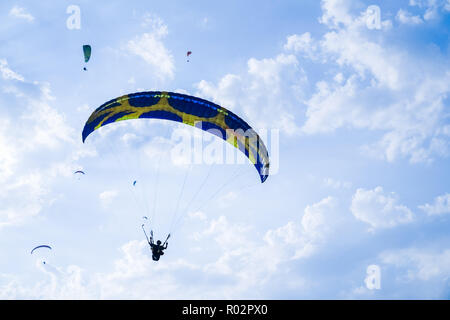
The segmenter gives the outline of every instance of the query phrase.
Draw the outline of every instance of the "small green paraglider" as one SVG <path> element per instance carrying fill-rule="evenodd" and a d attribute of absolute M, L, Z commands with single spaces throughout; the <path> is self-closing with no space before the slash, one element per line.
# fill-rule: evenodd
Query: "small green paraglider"
<path fill-rule="evenodd" d="M 83 50 L 85 63 L 87 63 L 89 60 L 91 56 L 91 52 L 92 50 L 90 45 L 83 45 Z M 83 70 L 87 71 L 87 68 L 85 67 L 84 66 Z"/>

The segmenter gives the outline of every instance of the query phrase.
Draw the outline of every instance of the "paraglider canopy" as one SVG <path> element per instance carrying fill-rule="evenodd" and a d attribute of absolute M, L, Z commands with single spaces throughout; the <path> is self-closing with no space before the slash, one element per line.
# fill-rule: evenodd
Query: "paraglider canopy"
<path fill-rule="evenodd" d="M 83 47 L 84 59 L 86 63 L 88 62 L 91 56 L 91 52 L 92 50 L 90 45 L 83 45 Z"/>
<path fill-rule="evenodd" d="M 52 248 L 50 246 L 46 245 L 40 245 L 36 247 L 31 250 L 31 254 L 33 254 L 34 251 L 40 248 L 47 248 L 51 250 Z"/>
<path fill-rule="evenodd" d="M 87 63 L 89 60 L 91 56 L 91 52 L 92 50 L 90 45 L 83 45 L 83 50 L 85 63 Z M 85 71 L 87 71 L 87 68 L 85 67 L 82 69 Z"/>
<path fill-rule="evenodd" d="M 209 101 L 196 97 L 173 92 L 150 91 L 133 93 L 116 98 L 105 103 L 99 107 L 91 114 L 82 131 L 83 143 L 92 132 L 103 126 L 120 121 L 135 119 L 162 119 L 179 122 L 196 127 L 204 131 L 208 131 L 229 143 L 244 153 L 259 173 L 261 182 L 265 181 L 269 174 L 269 154 L 263 142 L 256 132 L 240 117 L 227 109 Z"/>
<path fill-rule="evenodd" d="M 78 180 L 80 180 L 83 175 L 84 177 L 85 173 L 85 172 L 81 170 L 78 170 L 74 172 L 74 177 Z"/>

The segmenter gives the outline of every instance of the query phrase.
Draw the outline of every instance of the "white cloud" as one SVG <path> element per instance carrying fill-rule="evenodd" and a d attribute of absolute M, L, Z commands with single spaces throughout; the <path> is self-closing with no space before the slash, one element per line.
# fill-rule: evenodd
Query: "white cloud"
<path fill-rule="evenodd" d="M 198 95 L 208 98 L 242 116 L 256 130 L 263 128 L 276 128 L 291 136 L 300 132 L 295 118 L 300 111 L 298 104 L 303 93 L 306 79 L 303 69 L 299 65 L 298 61 L 294 55 L 279 54 L 274 58 L 260 60 L 253 58 L 249 59 L 247 73 L 238 75 L 234 74 L 226 74 L 216 85 L 203 80 L 197 84 Z"/>
<path fill-rule="evenodd" d="M 165 46 L 162 40 L 168 33 L 168 29 L 161 19 L 152 16 L 146 20 L 144 20 L 144 26 L 151 25 L 152 29 L 152 32 L 147 32 L 135 37 L 126 44 L 126 49 L 127 51 L 140 57 L 156 71 L 156 75 L 161 79 L 168 78 L 172 79 L 174 76 L 175 68 L 173 56 Z"/>
<path fill-rule="evenodd" d="M 367 73 L 373 76 L 376 81 L 382 86 L 393 89 L 400 88 L 402 84 L 399 77 L 399 68 L 402 64 L 402 54 L 399 52 L 392 51 L 373 41 L 365 37 L 364 33 L 359 30 L 361 29 L 365 31 L 365 25 L 359 20 L 355 20 L 355 25 L 346 29 L 341 29 L 327 33 L 321 42 L 321 48 L 328 56 L 333 57 L 339 66 L 348 66 L 352 68 L 362 77 Z"/>
<path fill-rule="evenodd" d="M 31 150 L 44 147 L 50 149 L 60 148 L 62 144 L 67 143 L 75 144 L 75 132 L 73 128 L 67 125 L 64 114 L 63 114 L 48 104 L 54 99 L 47 90 L 49 89 L 48 84 L 43 84 L 41 88 L 43 97 L 42 100 L 31 101 L 30 106 L 30 111 L 22 116 L 23 121 L 36 122 L 31 128 L 33 137 L 33 141 L 23 141 L 23 145 Z"/>
<path fill-rule="evenodd" d="M 440 252 L 436 252 L 413 248 L 405 249 L 387 251 L 379 255 L 383 263 L 395 266 L 404 270 L 397 272 L 403 275 L 398 277 L 402 280 L 410 281 L 415 280 L 428 281 L 434 279 L 438 279 L 444 281 L 450 277 L 450 250 L 447 249 Z"/>
<path fill-rule="evenodd" d="M 412 163 L 433 161 L 436 156 L 448 156 L 450 148 L 447 136 L 444 132 L 444 100 L 450 90 L 450 69 L 445 67 L 444 58 L 424 59 L 423 55 L 418 55 L 383 42 L 383 30 L 379 31 L 379 37 L 373 37 L 365 23 L 363 15 L 354 17 L 349 13 L 350 1 L 328 1 L 321 2 L 324 12 L 322 20 L 331 30 L 319 40 L 315 56 L 312 60 L 320 56 L 320 61 L 338 69 L 332 80 L 322 80 L 316 83 L 316 90 L 306 102 L 306 120 L 300 130 L 306 134 L 329 133 L 342 128 L 364 129 L 381 132 L 381 138 L 375 142 L 362 147 L 365 154 L 390 161 L 403 157 L 409 158 Z M 285 47 L 294 47 L 293 43 L 294 36 L 290 36 Z"/>
<path fill-rule="evenodd" d="M 240 223 L 234 224 L 224 216 L 209 220 L 202 213 L 191 217 L 201 219 L 203 228 L 188 244 L 177 244 L 187 248 L 185 256 L 180 250 L 174 255 L 169 246 L 165 256 L 157 263 L 151 260 L 151 255 L 146 241 L 130 241 L 119 247 L 120 256 L 106 265 L 104 270 L 94 273 L 77 266 L 62 267 L 38 264 L 39 269 L 47 276 L 46 280 L 34 284 L 9 277 L 0 282 L 0 298 L 85 299 L 241 299 L 270 297 L 275 288 L 294 290 L 298 294 L 306 290 L 309 280 L 292 271 L 294 260 L 309 258 L 335 234 L 341 217 L 336 210 L 336 199 L 328 197 L 305 208 L 303 218 L 298 221 L 292 221 L 277 229 L 269 230 L 263 236 L 253 228 Z"/>
<path fill-rule="evenodd" d="M 423 23 L 423 20 L 418 16 L 414 16 L 409 12 L 405 10 L 401 9 L 397 12 L 396 19 L 399 21 L 404 24 L 408 24 L 412 25 L 419 24 Z"/>
<path fill-rule="evenodd" d="M 351 187 L 351 182 L 345 181 L 341 181 L 330 178 L 325 178 L 324 181 L 325 186 L 330 187 L 335 189 L 339 189 L 343 188 L 347 189 Z"/>
<path fill-rule="evenodd" d="M 327 197 L 319 202 L 312 205 L 308 205 L 305 209 L 301 222 L 305 235 L 311 239 L 317 240 L 321 240 L 330 235 L 332 231 L 331 228 L 335 226 L 336 221 L 337 223 L 336 203 L 336 199 L 331 197 Z"/>
<path fill-rule="evenodd" d="M 8 67 L 8 63 L 6 59 L 0 59 L 0 72 L 3 78 L 3 79 L 7 80 L 11 79 L 23 82 L 24 81 L 24 77 L 21 75 L 15 72 Z"/>
<path fill-rule="evenodd" d="M 4 205 L 2 209 L 0 209 L 0 227 L 22 223 L 27 219 L 36 215 L 40 212 L 44 203 L 43 197 L 48 193 L 48 186 L 45 185 L 43 174 L 37 171 L 18 176 L 8 180 L 9 183 L 2 186 L 2 193 L 0 197 L 1 201 Z"/>
<path fill-rule="evenodd" d="M 450 194 L 446 192 L 446 194 L 436 197 L 433 204 L 426 204 L 419 206 L 419 208 L 426 212 L 429 215 L 437 215 L 446 214 L 450 213 Z"/>
<path fill-rule="evenodd" d="M 306 207 L 303 216 L 300 221 L 291 221 L 280 227 L 266 232 L 262 242 L 250 238 L 254 233 L 253 229 L 243 225 L 232 225 L 224 215 L 211 221 L 204 231 L 195 235 L 195 240 L 204 242 L 210 236 L 220 248 L 220 254 L 215 261 L 206 264 L 202 270 L 208 274 L 225 276 L 237 284 L 225 289 L 225 297 L 230 298 L 244 296 L 245 291 L 250 296 L 255 296 L 251 292 L 256 288 L 270 284 L 271 279 L 277 279 L 281 281 L 292 281 L 283 278 L 279 279 L 278 276 L 292 260 L 305 259 L 317 252 L 335 232 L 339 228 L 341 219 L 336 209 L 337 201 L 330 196 L 318 202 Z M 299 277 L 297 285 L 302 286 L 305 280 Z M 214 245 L 209 240 L 210 246 Z"/>
<path fill-rule="evenodd" d="M 154 14 L 146 12 L 143 16 L 141 20 L 141 26 L 145 28 L 150 28 L 156 35 L 161 36 L 166 36 L 168 33 L 168 28 L 167 26 L 161 18 Z"/>
<path fill-rule="evenodd" d="M 266 242 L 273 246 L 278 246 L 282 244 L 287 245 L 293 253 L 291 253 L 291 259 L 298 259 L 308 257 L 315 253 L 320 246 L 324 244 L 326 240 L 332 236 L 335 230 L 339 228 L 340 219 L 336 209 L 337 205 L 337 200 L 331 197 L 327 197 L 317 203 L 306 207 L 300 223 L 290 222 L 283 226 L 277 229 L 268 231 L 265 236 Z"/>
<path fill-rule="evenodd" d="M 0 298 L 3 299 L 94 299 L 96 292 L 87 284 L 85 271 L 78 266 L 72 265 L 65 268 L 61 268 L 48 263 L 44 264 L 40 261 L 36 261 L 36 267 L 46 276 L 46 280 L 33 283 L 35 284 L 24 283 L 11 275 L 4 275 L 6 284 L 0 286 Z"/>
<path fill-rule="evenodd" d="M 251 241 L 249 230 L 230 224 L 224 216 L 218 219 L 213 220 L 202 235 L 212 247 L 216 242 L 219 246 L 216 255 L 208 256 L 206 260 L 190 262 L 182 258 L 175 259 L 165 256 L 157 263 L 153 262 L 146 241 L 131 241 L 120 247 L 121 256 L 114 261 L 112 270 L 94 274 L 83 272 L 82 268 L 75 266 L 64 268 L 47 265 L 38 267 L 47 276 L 47 280 L 35 284 L 23 283 L 12 278 L 5 279 L 0 287 L 0 298 L 29 299 L 64 299 L 68 298 L 81 299 L 195 299 L 232 299 L 248 297 L 258 298 L 260 289 L 280 284 L 278 272 L 282 260 L 278 259 L 277 248 Z M 281 280 L 301 287 L 302 281 L 297 276 Z M 234 230 L 233 234 L 229 230 Z"/>
<path fill-rule="evenodd" d="M 312 38 L 310 33 L 307 32 L 301 35 L 294 34 L 287 37 L 287 41 L 285 45 L 284 44 L 284 49 L 288 51 L 290 50 L 297 53 L 301 53 L 310 59 L 315 60 L 317 52 L 317 45 L 316 41 Z"/>
<path fill-rule="evenodd" d="M 350 209 L 355 218 L 371 225 L 372 229 L 385 228 L 391 228 L 401 224 L 412 222 L 414 217 L 410 209 L 403 205 L 398 204 L 398 200 L 394 193 L 385 194 L 382 187 L 377 187 L 373 190 L 357 189 L 352 198 L 352 201 Z"/>
<path fill-rule="evenodd" d="M 109 207 L 117 196 L 118 195 L 118 191 L 114 190 L 108 190 L 101 192 L 99 195 L 99 199 L 101 203 L 101 205 L 105 208 Z"/>
<path fill-rule="evenodd" d="M 67 123 L 63 114 L 53 107 L 54 99 L 51 94 L 49 85 L 45 83 L 29 83 L 21 78 L 7 76 L 4 80 L 8 81 L 12 78 L 20 81 L 10 85 L 0 101 L 0 110 L 5 111 L 1 121 L 0 136 L 0 202 L 2 206 L 0 210 L 0 227 L 24 224 L 31 221 L 58 198 L 58 192 L 52 188 L 57 180 L 73 173 L 72 169 L 80 158 L 92 155 L 90 148 L 82 149 L 78 144 L 78 135 Z M 52 158 L 47 157 L 51 154 Z"/>
<path fill-rule="evenodd" d="M 349 13 L 351 5 L 351 1 L 347 0 L 323 0 L 321 3 L 323 14 L 319 20 L 320 22 L 328 25 L 337 27 L 340 24 L 344 25 L 348 25 L 352 23 L 353 19 Z"/>
<path fill-rule="evenodd" d="M 284 243 L 271 244 L 266 241 L 262 243 L 249 238 L 253 233 L 251 228 L 241 225 L 232 225 L 223 215 L 216 220 L 213 220 L 201 235 L 200 240 L 207 236 L 211 236 L 219 247 L 219 256 L 213 261 L 206 264 L 202 269 L 210 277 L 221 277 L 227 279 L 229 284 L 222 288 L 221 296 L 227 298 L 232 298 L 248 296 L 253 297 L 258 297 L 258 295 L 252 292 L 258 288 L 265 287 L 277 274 L 283 268 L 283 264 L 289 260 L 290 256 L 285 256 Z"/>
<path fill-rule="evenodd" d="M 35 19 L 34 18 L 31 14 L 27 12 L 25 8 L 15 6 L 10 10 L 9 15 L 16 18 L 23 19 L 29 22 L 31 22 Z"/>
<path fill-rule="evenodd" d="M 198 219 L 204 221 L 207 219 L 206 214 L 204 212 L 200 211 L 195 211 L 197 212 L 189 212 L 188 214 L 189 218 L 194 219 Z"/>
<path fill-rule="evenodd" d="M 450 11 L 450 4 L 449 0 L 410 0 L 409 3 L 410 6 L 415 6 L 422 9 L 426 9 L 423 15 L 425 21 L 435 19 L 440 16 L 439 15 L 440 11 Z"/>
<path fill-rule="evenodd" d="M 122 141 L 127 145 L 128 145 L 138 140 L 139 139 L 135 133 L 125 133 L 121 138 Z"/>

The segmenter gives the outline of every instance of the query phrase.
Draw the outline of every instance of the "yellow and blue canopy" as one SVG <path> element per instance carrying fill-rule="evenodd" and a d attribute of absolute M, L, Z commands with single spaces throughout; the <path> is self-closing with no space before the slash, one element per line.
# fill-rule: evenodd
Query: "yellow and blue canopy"
<path fill-rule="evenodd" d="M 258 171 L 262 183 L 267 179 L 269 172 L 269 158 L 267 150 L 263 142 L 255 131 L 241 118 L 232 112 L 218 105 L 206 100 L 192 96 L 170 92 L 151 91 L 128 94 L 108 101 L 95 110 L 88 119 L 83 129 L 82 136 L 83 143 L 91 132 L 108 124 L 123 120 L 150 118 L 170 120 L 184 123 L 215 134 L 242 151 Z"/>

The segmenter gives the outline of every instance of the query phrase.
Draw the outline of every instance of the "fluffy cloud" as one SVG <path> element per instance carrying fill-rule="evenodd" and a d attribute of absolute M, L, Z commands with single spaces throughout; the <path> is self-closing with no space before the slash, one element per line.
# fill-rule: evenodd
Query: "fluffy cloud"
<path fill-rule="evenodd" d="M 403 205 L 398 204 L 398 200 L 394 193 L 385 195 L 382 187 L 377 187 L 372 190 L 358 189 L 353 196 L 350 210 L 357 219 L 370 224 L 373 229 L 382 228 L 390 228 L 395 226 L 413 221 L 413 214 L 410 209 Z"/>
<path fill-rule="evenodd" d="M 358 16 L 354 2 L 343 0 L 323 0 L 322 4 L 323 14 L 320 20 L 330 30 L 318 39 L 313 39 L 308 32 L 299 35 L 293 34 L 288 36 L 283 49 L 291 54 L 282 53 L 271 59 L 249 59 L 247 73 L 225 75 L 216 85 L 206 81 L 198 82 L 199 95 L 209 98 L 245 116 L 255 126 L 276 127 L 289 134 L 308 134 L 331 133 L 342 128 L 363 129 L 374 132 L 375 141 L 361 146 L 361 153 L 392 162 L 400 158 L 408 158 L 412 163 L 431 162 L 436 157 L 446 157 L 450 153 L 449 136 L 444 119 L 445 100 L 450 88 L 450 69 L 440 67 L 446 65 L 444 57 L 428 59 L 383 41 L 393 24 L 388 20 L 381 20 L 381 27 L 376 38 L 367 26 L 367 11 L 362 11 Z M 333 79 L 317 81 L 313 94 L 307 96 L 307 77 L 298 58 L 326 64 L 328 73 Z M 306 120 L 301 126 L 299 120 L 305 118 L 300 115 L 306 105 Z M 397 18 L 405 20 L 407 16 L 404 10 Z"/>
<path fill-rule="evenodd" d="M 27 12 L 25 8 L 15 6 L 10 10 L 9 15 L 16 18 L 23 19 L 29 22 L 31 22 L 35 19 L 34 18 L 31 14 Z"/>
<path fill-rule="evenodd" d="M 0 228 L 6 226 L 19 224 L 36 215 L 40 212 L 45 202 L 43 197 L 48 194 L 48 185 L 45 184 L 43 175 L 37 171 L 24 175 L 20 175 L 13 179 L 7 179 L 8 183 L 2 184 L 2 193 L 0 196 L 0 201 L 4 204 L 2 209 L 0 209 Z"/>
<path fill-rule="evenodd" d="M 127 51 L 140 57 L 156 71 L 156 75 L 161 79 L 168 78 L 172 79 L 174 76 L 175 69 L 173 56 L 165 46 L 162 40 L 168 33 L 168 29 L 161 19 L 156 17 L 151 16 L 144 19 L 144 26 L 150 25 L 153 31 L 151 32 L 144 33 L 129 41 L 126 45 L 126 49 Z"/>
<path fill-rule="evenodd" d="M 88 286 L 86 279 L 85 271 L 77 266 L 73 265 L 63 268 L 47 263 L 45 265 L 40 261 L 36 261 L 36 267 L 45 276 L 45 280 L 36 282 L 31 285 L 29 283 L 25 284 L 11 275 L 3 275 L 3 281 L 4 285 L 0 285 L 0 298 L 3 299 L 94 299 L 96 296 L 95 288 Z"/>
<path fill-rule="evenodd" d="M 176 299 L 218 299 L 261 298 L 267 290 L 271 291 L 277 286 L 295 288 L 301 292 L 308 281 L 290 272 L 292 262 L 298 259 L 305 259 L 323 245 L 333 231 L 339 218 L 336 212 L 336 200 L 329 197 L 305 208 L 301 221 L 292 221 L 279 228 L 267 231 L 263 237 L 257 235 L 252 228 L 241 224 L 233 224 L 224 216 L 208 220 L 204 214 L 190 215 L 194 219 L 201 219 L 204 229 L 195 235 L 190 243 L 191 250 L 188 255 L 174 258 L 169 253 L 156 264 L 152 261 L 146 241 L 130 241 L 119 248 L 120 256 L 113 261 L 110 270 L 94 273 L 90 273 L 78 266 L 59 267 L 51 264 L 36 263 L 37 267 L 46 279 L 32 284 L 23 282 L 5 274 L 0 280 L 0 298 L 83 299 L 163 299 L 167 298 Z M 205 255 L 204 248 L 200 252 L 193 250 L 197 242 L 202 246 L 206 243 L 215 253 Z M 197 259 L 194 252 L 199 254 Z"/>
<path fill-rule="evenodd" d="M 120 257 L 115 260 L 111 270 L 93 274 L 84 272 L 82 268 L 73 265 L 66 268 L 41 263 L 36 265 L 47 278 L 43 281 L 34 284 L 24 283 L 6 275 L 0 283 L 0 298 L 25 299 L 23 298 L 60 299 L 72 298 L 79 299 L 163 299 L 167 298 L 176 299 L 213 299 L 253 297 L 258 298 L 261 289 L 279 284 L 279 276 L 277 272 L 285 269 L 286 258 L 278 253 L 280 244 L 273 245 L 250 238 L 252 234 L 247 227 L 232 224 L 222 216 L 215 220 L 210 220 L 198 241 L 217 247 L 216 254 L 208 256 L 206 261 L 182 258 L 172 259 L 167 255 L 156 264 L 152 261 L 146 241 L 131 241 L 120 247 Z M 280 279 L 293 285 L 293 281 L 299 286 L 303 283 L 301 279 Z"/>
<path fill-rule="evenodd" d="M 450 250 L 444 250 L 440 252 L 427 251 L 414 248 L 404 249 L 383 252 L 380 256 L 383 263 L 395 266 L 403 271 L 398 272 L 402 274 L 401 278 L 407 281 L 417 280 L 428 281 L 436 278 L 442 280 L 447 279 L 450 275 Z"/>
<path fill-rule="evenodd" d="M 436 197 L 433 204 L 426 204 L 419 206 L 419 208 L 426 212 L 429 215 L 437 215 L 446 214 L 450 213 L 450 194 L 448 193 L 443 195 Z"/>
<path fill-rule="evenodd" d="M 340 24 L 344 25 L 348 25 L 352 23 L 353 19 L 349 12 L 351 5 L 351 1 L 347 0 L 323 0 L 321 4 L 322 6 L 323 14 L 321 18 L 320 17 L 320 22 L 329 25 L 337 27 Z"/>
<path fill-rule="evenodd" d="M 7 80 L 11 79 L 23 82 L 24 81 L 24 77 L 21 75 L 15 72 L 8 67 L 8 63 L 6 59 L 0 59 L 0 72 L 2 76 L 3 79 Z"/>
<path fill-rule="evenodd" d="M 446 133 L 443 113 L 445 109 L 444 102 L 450 88 L 450 69 L 445 68 L 444 58 L 423 59 L 423 55 L 417 56 L 408 51 L 388 45 L 381 40 L 387 29 L 379 31 L 379 37 L 373 37 L 373 32 L 367 28 L 364 13 L 358 17 L 351 14 L 351 5 L 349 1 L 326 0 L 321 2 L 324 12 L 321 20 L 330 30 L 320 40 L 314 41 L 305 35 L 299 36 L 292 35 L 288 37 L 286 48 L 298 48 L 303 52 L 316 53 L 312 60 L 323 62 L 338 68 L 332 80 L 322 80 L 316 83 L 316 90 L 307 101 L 306 121 L 300 130 L 307 134 L 328 133 L 343 128 L 365 129 L 384 133 L 380 139 L 374 143 L 363 146 L 362 151 L 369 155 L 392 161 L 405 156 L 412 162 L 430 162 L 437 156 L 447 156 L 449 152 L 448 134 Z M 382 25 L 388 25 L 387 21 L 382 21 Z"/>
<path fill-rule="evenodd" d="M 285 45 L 284 44 L 284 49 L 288 51 L 293 51 L 296 53 L 301 53 L 308 58 L 314 60 L 316 59 L 317 51 L 317 44 L 312 38 L 310 33 L 306 32 L 305 34 L 299 35 L 294 34 L 288 37 Z"/>
<path fill-rule="evenodd" d="M 212 100 L 249 120 L 253 128 L 276 128 L 290 135 L 298 133 L 299 128 L 296 122 L 296 117 L 300 110 L 294 101 L 299 102 L 304 90 L 302 87 L 307 81 L 303 70 L 299 65 L 297 58 L 293 55 L 281 54 L 273 58 L 259 60 L 254 58 L 249 59 L 247 64 L 248 68 L 246 73 L 240 75 L 228 74 L 221 79 L 217 85 L 203 80 L 197 83 L 198 95 Z"/>
<path fill-rule="evenodd" d="M 3 115 L 1 122 L 0 135 L 0 201 L 2 205 L 0 212 L 0 227 L 22 224 L 39 214 L 44 207 L 51 205 L 57 196 L 52 190 L 52 186 L 58 179 L 69 176 L 73 173 L 72 169 L 80 158 L 91 155 L 93 151 L 88 148 L 83 149 L 77 144 L 78 136 L 75 131 L 67 122 L 64 115 L 54 107 L 55 98 L 53 97 L 48 83 L 29 82 L 9 67 L 5 59 L 0 59 L 0 66 L 3 77 L 1 84 L 4 93 L 0 98 L 0 109 Z M 49 162 L 48 155 L 53 155 Z M 60 154 L 56 151 L 67 151 Z"/>
<path fill-rule="evenodd" d="M 404 24 L 409 24 L 413 25 L 415 24 L 419 24 L 423 23 L 423 20 L 418 16 L 414 16 L 406 10 L 400 9 L 397 14 L 396 17 L 397 20 Z"/>
<path fill-rule="evenodd" d="M 308 257 L 315 253 L 320 246 L 324 244 L 326 240 L 330 238 L 338 227 L 340 220 L 336 210 L 337 204 L 337 200 L 331 197 L 327 197 L 319 202 L 306 207 L 300 223 L 290 222 L 283 226 L 277 229 L 268 231 L 265 236 L 266 242 L 273 246 L 281 243 L 287 245 L 286 249 L 294 252 L 290 254 L 291 259 L 298 259 Z"/>
<path fill-rule="evenodd" d="M 351 187 L 351 182 L 347 181 L 341 181 L 330 178 L 326 178 L 323 180 L 325 186 L 335 189 L 339 189 L 343 188 L 347 189 Z"/>
<path fill-rule="evenodd" d="M 425 20 L 429 20 L 437 18 L 439 15 L 440 11 L 450 11 L 450 2 L 447 0 L 410 0 L 409 3 L 410 6 L 415 6 L 417 7 L 425 10 L 423 14 L 423 16 Z"/>

